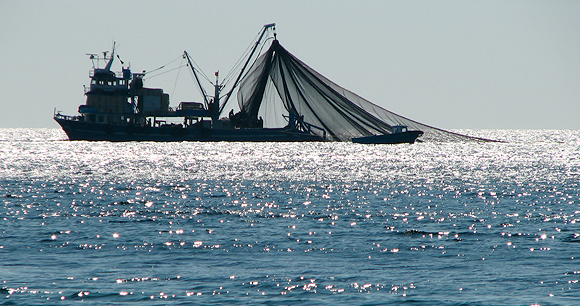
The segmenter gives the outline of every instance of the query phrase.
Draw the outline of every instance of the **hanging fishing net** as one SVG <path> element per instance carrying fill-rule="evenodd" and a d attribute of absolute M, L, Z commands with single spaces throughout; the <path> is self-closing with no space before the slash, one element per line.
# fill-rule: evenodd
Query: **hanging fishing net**
<path fill-rule="evenodd" d="M 289 122 L 294 118 L 313 126 L 312 132 L 333 141 L 350 141 L 354 138 L 376 135 L 389 134 L 393 126 L 402 125 L 406 126 L 411 130 L 420 130 L 425 133 L 418 141 L 436 142 L 449 141 L 491 141 L 486 139 L 459 134 L 426 125 L 391 112 L 334 83 L 295 57 L 279 44 L 278 40 L 274 40 L 269 49 L 257 59 L 242 80 L 238 92 L 238 100 L 240 111 L 235 117 L 239 127 L 260 127 L 266 122 L 280 122 L 282 117 Z"/>

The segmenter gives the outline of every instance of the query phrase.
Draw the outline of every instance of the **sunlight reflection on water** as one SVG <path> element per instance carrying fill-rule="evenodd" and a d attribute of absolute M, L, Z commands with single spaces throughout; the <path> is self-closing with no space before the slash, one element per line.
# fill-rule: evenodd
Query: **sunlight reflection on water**
<path fill-rule="evenodd" d="M 362 145 L 347 143 L 127 143 L 61 141 L 58 130 L 0 131 L 0 194 L 3 200 L 0 211 L 3 224 L 0 252 L 12 259 L 0 265 L 0 291 L 18 304 L 50 304 L 55 300 L 82 300 L 105 304 L 121 302 L 160 303 L 194 303 L 301 304 L 312 299 L 324 304 L 437 304 L 503 304 L 508 297 L 513 304 L 571 304 L 579 287 L 575 244 L 580 242 L 579 131 L 472 131 L 482 137 L 509 140 L 505 143 L 419 143 L 412 145 Z"/>

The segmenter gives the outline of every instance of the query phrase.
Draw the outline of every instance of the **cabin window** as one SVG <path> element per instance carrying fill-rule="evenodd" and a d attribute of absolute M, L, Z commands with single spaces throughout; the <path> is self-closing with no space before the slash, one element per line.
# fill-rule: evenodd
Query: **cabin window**
<path fill-rule="evenodd" d="M 104 117 L 102 116 L 98 116 L 98 122 L 104 122 Z"/>

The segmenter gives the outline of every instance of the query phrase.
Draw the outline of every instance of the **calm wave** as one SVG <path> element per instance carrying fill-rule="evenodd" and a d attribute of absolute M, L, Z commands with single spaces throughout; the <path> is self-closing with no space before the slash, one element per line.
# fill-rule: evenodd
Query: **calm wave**
<path fill-rule="evenodd" d="M 151 305 L 175 304 L 368 305 L 575 305 L 580 297 L 580 131 L 560 130 L 466 130 L 461 133 L 508 141 L 504 143 L 423 143 L 396 145 L 361 145 L 349 143 L 139 143 L 69 142 L 59 129 L 0 129 L 1 262 L 0 267 L 0 304 L 63 305 L 80 302 L 106 305 L 136 302 Z"/>

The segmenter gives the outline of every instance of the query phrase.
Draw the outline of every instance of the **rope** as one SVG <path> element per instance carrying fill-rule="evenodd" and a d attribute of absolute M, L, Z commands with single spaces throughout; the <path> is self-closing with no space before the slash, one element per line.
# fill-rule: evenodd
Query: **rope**
<path fill-rule="evenodd" d="M 181 65 L 179 66 L 171 69 L 151 76 L 149 76 L 146 78 L 143 79 L 150 79 L 164 74 L 181 68 L 187 65 Z M 155 69 L 158 70 L 160 69 Z"/>
<path fill-rule="evenodd" d="M 147 72 L 145 73 L 149 73 L 154 72 L 158 70 L 162 69 L 176 61 L 182 57 L 179 57 L 175 59 L 168 63 L 157 68 Z"/>
<path fill-rule="evenodd" d="M 224 78 L 224 81 L 221 83 L 225 86 L 228 83 L 237 75 L 236 71 L 238 71 L 239 66 L 241 66 L 248 55 L 251 51 L 257 39 L 261 33 L 261 31 L 256 34 L 256 35 L 252 41 L 245 50 L 236 62 L 232 68 Z"/>
<path fill-rule="evenodd" d="M 173 90 L 171 94 L 171 96 L 172 98 L 176 89 L 178 80 L 180 73 L 181 69 L 179 69 L 177 73 L 177 75 L 175 81 Z M 179 67 L 180 68 L 184 66 L 183 63 L 183 59 L 184 61 L 183 56 Z"/>

